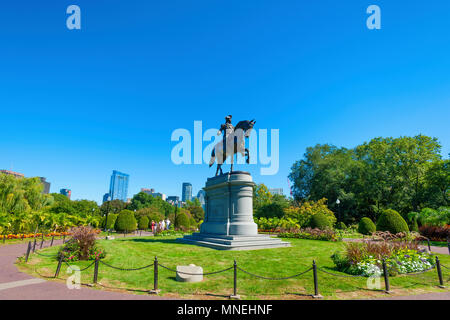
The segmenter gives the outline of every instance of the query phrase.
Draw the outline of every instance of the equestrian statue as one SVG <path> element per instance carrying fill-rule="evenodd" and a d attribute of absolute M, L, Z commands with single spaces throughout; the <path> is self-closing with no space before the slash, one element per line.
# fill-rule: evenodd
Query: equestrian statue
<path fill-rule="evenodd" d="M 250 161 L 250 157 L 249 150 L 245 146 L 245 138 L 249 137 L 256 121 L 254 120 L 247 120 L 241 121 L 234 127 L 231 122 L 232 116 L 228 115 L 225 119 L 225 123 L 221 125 L 217 135 L 223 134 L 223 139 L 214 146 L 209 164 L 210 168 L 216 161 L 217 163 L 216 176 L 224 174 L 221 168 L 226 159 L 231 156 L 231 168 L 230 172 L 233 172 L 234 156 L 235 154 L 240 153 L 245 158 L 247 165 Z"/>

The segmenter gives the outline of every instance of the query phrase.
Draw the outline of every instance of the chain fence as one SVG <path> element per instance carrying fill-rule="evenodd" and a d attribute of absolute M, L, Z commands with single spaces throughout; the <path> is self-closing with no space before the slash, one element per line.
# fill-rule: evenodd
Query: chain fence
<path fill-rule="evenodd" d="M 114 266 L 100 259 L 95 260 L 83 269 L 75 269 L 66 261 L 60 256 L 55 274 L 55 276 L 51 277 L 40 274 L 35 270 L 38 275 L 44 278 L 58 278 L 61 267 L 63 263 L 70 269 L 74 271 L 84 271 L 94 266 L 94 274 L 93 283 L 97 284 L 99 269 L 100 264 L 108 268 L 126 272 L 132 272 L 147 269 L 153 267 L 153 279 L 154 281 L 153 288 L 147 293 L 158 294 L 160 291 L 158 287 L 159 267 L 175 273 L 193 276 L 206 276 L 218 274 L 234 269 L 233 286 L 233 292 L 230 296 L 231 299 L 239 299 L 240 297 L 237 293 L 237 275 L 239 271 L 250 276 L 265 280 L 272 280 L 272 281 L 293 279 L 299 277 L 312 271 L 314 283 L 314 294 L 310 296 L 317 298 L 323 298 L 319 293 L 318 282 L 318 271 L 319 271 L 334 277 L 345 278 L 369 278 L 364 275 L 357 275 L 339 274 L 331 272 L 322 267 L 318 268 L 314 260 L 311 267 L 303 271 L 293 275 L 284 277 L 270 277 L 252 273 L 237 265 L 236 260 L 233 266 L 217 271 L 197 273 L 191 273 L 174 269 L 160 263 L 156 256 L 153 263 L 137 268 L 126 268 Z M 413 276 L 423 274 L 437 268 L 439 287 L 444 288 L 444 282 L 442 272 L 442 267 L 448 271 L 449 267 L 441 264 L 436 255 L 436 263 L 429 268 L 419 272 L 401 274 L 405 276 Z M 44 254 L 34 250 L 33 245 L 29 242 L 26 255 L 26 261 L 28 261 L 28 257 L 30 253 L 35 253 L 40 256 L 54 258 L 58 257 L 58 254 Z M 385 284 L 385 292 L 390 293 L 389 276 L 389 272 L 383 259 L 383 266 L 380 270 L 384 276 Z M 144 291 L 140 289 L 126 289 L 133 291 Z M 445 280 L 447 283 L 450 279 Z"/>

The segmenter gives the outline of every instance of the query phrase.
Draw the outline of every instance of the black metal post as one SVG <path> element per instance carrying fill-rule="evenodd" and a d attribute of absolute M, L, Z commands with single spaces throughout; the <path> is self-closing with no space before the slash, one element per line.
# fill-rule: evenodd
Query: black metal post
<path fill-rule="evenodd" d="M 382 260 L 383 271 L 385 283 L 385 293 L 391 293 L 390 289 L 389 280 L 388 270 L 387 269 L 385 259 Z"/>
<path fill-rule="evenodd" d="M 36 238 L 34 238 L 33 249 L 33 254 L 35 252 L 36 246 Z"/>
<path fill-rule="evenodd" d="M 430 241 L 427 237 L 427 241 L 428 247 L 429 252 L 431 252 L 431 246 Z"/>
<path fill-rule="evenodd" d="M 40 249 L 42 249 L 44 241 L 44 239 L 42 239 L 40 245 Z"/>
<path fill-rule="evenodd" d="M 95 260 L 94 271 L 94 276 L 93 283 L 96 284 L 98 279 L 98 273 L 99 263 L 99 259 L 97 259 Z"/>
<path fill-rule="evenodd" d="M 450 240 L 448 237 L 447 239 L 447 243 L 449 255 L 450 255 Z"/>
<path fill-rule="evenodd" d="M 53 246 L 54 238 L 54 236 L 52 236 L 51 243 L 50 242 L 50 247 Z"/>
<path fill-rule="evenodd" d="M 4 233 L 3 236 L 3 245 L 5 243 L 6 239 L 6 233 Z"/>
<path fill-rule="evenodd" d="M 444 288 L 445 288 L 443 281 L 442 273 L 439 259 L 436 255 L 436 265 L 438 274 L 439 282 L 439 287 Z"/>
<path fill-rule="evenodd" d="M 55 276 L 53 277 L 57 278 L 60 272 L 61 267 L 63 260 L 63 256 L 61 255 L 59 259 L 57 268 L 55 274 Z"/>
<path fill-rule="evenodd" d="M 319 294 L 318 284 L 317 267 L 315 260 L 313 260 L 313 267 L 312 265 L 313 270 L 314 288 L 314 293 L 313 298 L 323 298 L 323 296 Z"/>
<path fill-rule="evenodd" d="M 65 235 L 63 235 L 63 245 L 65 242 Z"/>
<path fill-rule="evenodd" d="M 154 265 L 154 287 L 153 289 L 149 291 L 149 293 L 156 294 L 157 294 L 161 291 L 158 288 L 158 263 L 157 256 L 155 256 Z"/>
<path fill-rule="evenodd" d="M 233 271 L 234 269 L 233 286 L 233 293 L 230 297 L 230 299 L 240 299 L 240 295 L 237 294 L 237 264 L 236 260 L 234 260 Z"/>
<path fill-rule="evenodd" d="M 31 240 L 30 242 L 29 240 L 26 254 L 25 261 L 26 262 L 28 262 L 29 256 L 31 249 Z"/>

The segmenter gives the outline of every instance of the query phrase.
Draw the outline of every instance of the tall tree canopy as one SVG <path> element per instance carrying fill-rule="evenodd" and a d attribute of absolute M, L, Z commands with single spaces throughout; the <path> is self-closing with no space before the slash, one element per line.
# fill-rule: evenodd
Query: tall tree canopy
<path fill-rule="evenodd" d="M 447 206 L 449 202 L 450 171 L 449 160 L 443 160 L 440 155 L 441 147 L 437 139 L 421 135 L 413 137 L 387 138 L 376 138 L 353 149 L 340 148 L 330 145 L 318 145 L 307 149 L 303 159 L 295 162 L 291 169 L 289 177 L 293 184 L 294 197 L 298 201 L 328 199 L 329 206 L 336 212 L 340 210 L 345 221 L 353 221 L 365 216 L 371 216 L 374 220 L 383 209 L 391 208 L 401 212 L 404 216 L 411 211 L 417 211 L 425 207 L 437 208 L 441 206 Z M 336 199 L 340 199 L 340 205 L 336 204 Z"/>

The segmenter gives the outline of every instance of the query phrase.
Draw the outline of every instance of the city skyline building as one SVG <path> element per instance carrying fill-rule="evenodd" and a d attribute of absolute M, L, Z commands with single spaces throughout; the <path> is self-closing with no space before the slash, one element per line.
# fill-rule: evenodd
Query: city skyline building
<path fill-rule="evenodd" d="M 120 172 L 116 170 L 113 170 L 113 172 L 111 176 L 109 194 L 111 200 L 117 200 L 115 199 L 121 200 L 127 203 L 128 187 L 129 179 L 129 175 L 125 173 Z"/>
<path fill-rule="evenodd" d="M 60 189 L 60 194 L 65 195 L 69 200 L 71 197 L 71 190 L 69 189 Z"/>
<path fill-rule="evenodd" d="M 47 182 L 45 177 L 39 177 L 40 180 L 44 187 L 42 193 L 45 194 L 49 194 L 50 190 L 50 184 L 51 186 L 50 182 Z"/>
<path fill-rule="evenodd" d="M 269 189 L 269 192 L 274 195 L 276 194 L 277 195 L 281 195 L 285 194 L 283 192 L 283 188 L 273 188 Z"/>
<path fill-rule="evenodd" d="M 186 182 L 182 184 L 182 202 L 192 201 L 192 184 Z"/>
<path fill-rule="evenodd" d="M 3 174 L 15 176 L 17 178 L 24 178 L 24 174 L 16 172 L 9 170 L 8 170 L 2 169 L 4 170 L 0 170 L 0 173 L 4 173 Z"/>

